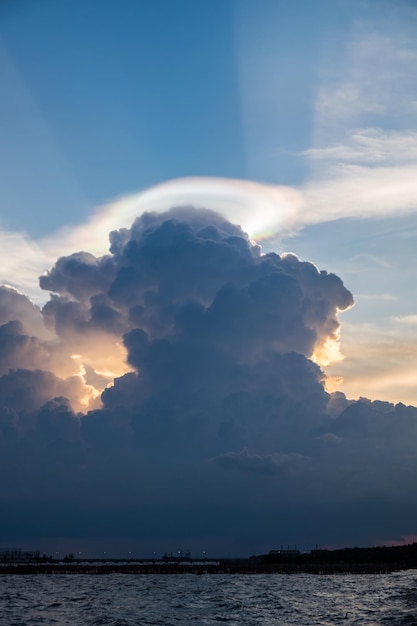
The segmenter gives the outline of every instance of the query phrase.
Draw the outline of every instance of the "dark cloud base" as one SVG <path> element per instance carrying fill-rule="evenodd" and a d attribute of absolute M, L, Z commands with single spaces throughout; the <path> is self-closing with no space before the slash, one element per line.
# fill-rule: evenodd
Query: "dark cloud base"
<path fill-rule="evenodd" d="M 417 408 L 381 402 L 347 400 L 342 393 L 329 395 L 324 388 L 325 373 L 310 359 L 339 336 L 338 313 L 352 305 L 352 297 L 339 278 L 291 255 L 263 254 L 241 230 L 214 212 L 182 208 L 162 214 L 143 214 L 131 227 L 110 234 L 110 255 L 98 258 L 83 251 L 60 259 L 39 283 L 52 294 L 41 312 L 26 297 L 7 287 L 0 287 L 0 446 L 2 515 L 0 532 L 5 541 L 63 537 L 138 537 L 151 551 L 167 537 L 195 545 L 223 546 L 226 538 L 240 551 L 289 542 L 302 544 L 368 542 L 414 534 L 415 494 Z"/>

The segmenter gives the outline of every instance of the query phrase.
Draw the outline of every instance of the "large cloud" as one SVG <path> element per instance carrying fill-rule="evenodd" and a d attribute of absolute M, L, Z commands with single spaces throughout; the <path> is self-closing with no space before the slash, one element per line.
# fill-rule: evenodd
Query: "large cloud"
<path fill-rule="evenodd" d="M 324 388 L 325 376 L 316 361 L 338 342 L 338 313 L 352 305 L 352 297 L 339 278 L 291 255 L 264 254 L 241 230 L 213 211 L 178 208 L 165 213 L 145 213 L 129 228 L 110 233 L 110 254 L 98 258 L 84 251 L 60 258 L 39 283 L 52 294 L 41 312 L 22 295 L 6 287 L 0 289 L 0 445 L 2 449 L 2 499 L 13 511 L 30 510 L 29 501 L 45 501 L 45 511 L 55 504 L 72 502 L 72 517 L 85 516 L 84 533 L 143 534 L 151 541 L 174 534 L 185 540 L 190 531 L 202 541 L 235 535 L 243 546 L 258 546 L 260 532 L 271 542 L 277 540 L 273 520 L 282 515 L 281 540 L 294 539 L 295 528 L 311 541 L 308 526 L 293 518 L 302 510 L 317 519 L 316 509 L 333 501 L 342 521 L 348 507 L 372 495 L 376 498 L 410 497 L 414 488 L 409 476 L 417 467 L 411 440 L 415 440 L 416 408 L 364 401 L 348 401 L 341 393 L 329 395 Z M 103 510 L 121 513 L 111 532 L 103 519 Z M 139 521 L 135 531 L 123 521 L 126 514 Z M 340 540 L 349 540 L 349 532 L 341 522 Z M 399 524 L 392 532 L 405 533 L 413 530 Z M 38 534 L 59 532 L 48 524 Z M 73 532 L 84 532 L 78 519 Z M 22 536 L 30 531 L 21 523 Z M 370 522 L 363 532 L 371 533 Z"/>

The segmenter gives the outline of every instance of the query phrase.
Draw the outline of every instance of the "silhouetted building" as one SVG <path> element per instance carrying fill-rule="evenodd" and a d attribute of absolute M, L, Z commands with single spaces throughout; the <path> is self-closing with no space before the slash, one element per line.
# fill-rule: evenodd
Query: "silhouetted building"
<path fill-rule="evenodd" d="M 269 552 L 269 556 L 274 557 L 280 557 L 284 559 L 293 559 L 297 558 L 300 554 L 300 552 L 297 548 L 291 549 L 282 549 L 278 550 L 270 550 Z"/>

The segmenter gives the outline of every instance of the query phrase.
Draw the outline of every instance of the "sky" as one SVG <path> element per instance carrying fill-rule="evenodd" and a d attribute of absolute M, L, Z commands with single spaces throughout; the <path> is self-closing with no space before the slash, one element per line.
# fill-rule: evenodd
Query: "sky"
<path fill-rule="evenodd" d="M 410 541 L 417 536 L 416 474 L 417 400 L 417 284 L 415 271 L 417 188 L 417 6 L 413 0 L 299 0 L 289 3 L 278 0 L 88 0 L 3 0 L 0 6 L 0 444 L 0 501 L 9 514 L 0 520 L 2 543 L 58 553 L 153 555 L 190 549 L 193 554 L 249 555 L 289 544 L 308 549 L 316 545 L 366 545 Z"/>

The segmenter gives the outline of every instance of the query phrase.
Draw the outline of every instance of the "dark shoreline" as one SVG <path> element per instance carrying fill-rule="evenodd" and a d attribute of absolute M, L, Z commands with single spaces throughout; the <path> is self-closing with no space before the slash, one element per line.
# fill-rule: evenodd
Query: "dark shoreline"
<path fill-rule="evenodd" d="M 118 574 L 148 575 L 191 574 L 314 574 L 318 575 L 335 574 L 383 574 L 410 569 L 417 569 L 417 543 L 407 545 L 386 547 L 382 546 L 370 548 L 316 549 L 308 553 L 300 553 L 296 550 L 274 550 L 266 554 L 243 558 L 192 558 L 191 555 L 175 557 L 166 555 L 160 559 L 138 558 L 122 559 L 118 558 L 110 559 L 75 559 L 71 553 L 62 560 L 58 560 L 48 557 L 33 558 L 33 553 L 21 553 L 28 558 L 22 559 L 16 558 L 0 562 L 0 575 L 50 575 L 54 574 L 71 575 L 95 575 Z M 13 557 L 20 556 L 18 551 Z"/>
<path fill-rule="evenodd" d="M 101 563 L 93 562 L 71 563 L 27 563 L 5 564 L 0 566 L 0 575 L 104 575 L 115 574 L 138 575 L 176 575 L 193 574 L 197 575 L 210 574 L 310 574 L 321 575 L 344 574 L 386 574 L 407 569 L 404 565 L 388 563 L 365 563 L 350 564 L 344 563 L 312 564 L 279 563 L 269 564 L 252 562 L 248 560 L 234 561 L 230 560 L 213 563 L 196 562 L 184 563 L 165 563 L 161 562 L 149 563 L 132 562 L 128 563 Z"/>

